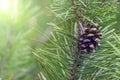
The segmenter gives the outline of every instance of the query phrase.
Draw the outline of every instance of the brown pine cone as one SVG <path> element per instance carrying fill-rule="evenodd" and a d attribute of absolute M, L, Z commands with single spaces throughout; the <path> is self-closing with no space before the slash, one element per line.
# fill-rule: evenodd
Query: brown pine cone
<path fill-rule="evenodd" d="M 100 42 L 102 38 L 102 33 L 99 29 L 99 28 L 98 24 L 97 26 L 91 23 L 87 22 L 88 23 L 83 23 L 83 30 L 80 29 L 78 32 L 79 34 L 78 47 L 81 51 L 81 53 L 88 53 L 95 52 L 98 45 L 99 47 L 101 45 Z"/>

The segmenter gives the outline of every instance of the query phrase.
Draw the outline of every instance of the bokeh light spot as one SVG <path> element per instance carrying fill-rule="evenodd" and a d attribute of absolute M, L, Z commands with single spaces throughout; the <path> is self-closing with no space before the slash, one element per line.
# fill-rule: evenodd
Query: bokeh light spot
<path fill-rule="evenodd" d="M 10 5 L 9 1 L 5 0 L 1 0 L 3 1 L 0 1 L 0 10 L 4 11 L 8 11 L 10 6 Z"/>

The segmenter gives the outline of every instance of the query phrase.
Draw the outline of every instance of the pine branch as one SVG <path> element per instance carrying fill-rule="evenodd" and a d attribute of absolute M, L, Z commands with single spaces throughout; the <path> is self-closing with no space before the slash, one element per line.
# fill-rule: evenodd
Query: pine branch
<path fill-rule="evenodd" d="M 77 26 L 80 27 L 80 25 L 79 21 L 80 21 L 79 17 L 79 13 L 77 5 L 75 0 L 71 0 L 71 3 L 73 7 L 75 17 L 76 23 L 77 21 Z"/>
<path fill-rule="evenodd" d="M 80 62 L 79 58 L 80 60 L 80 52 L 77 48 L 76 51 L 76 52 L 73 57 L 74 58 L 73 61 L 70 75 L 70 80 L 77 80 L 79 78 L 78 73 L 80 71 L 78 71 L 81 66 L 82 62 Z"/>
<path fill-rule="evenodd" d="M 73 61 L 70 75 L 70 80 L 77 80 L 79 76 L 78 75 L 78 70 L 81 65 L 80 66 L 81 62 L 79 65 L 80 60 L 79 62 L 80 56 L 80 50 L 77 46 L 76 49 L 75 53 L 73 57 L 74 58 Z M 75 0 L 71 0 L 71 3 L 73 7 L 75 17 L 76 23 L 77 21 L 77 25 L 78 31 L 80 28 L 80 22 L 79 15 L 78 11 L 79 13 L 77 5 Z M 78 32 L 78 34 L 79 34 L 79 33 Z"/>

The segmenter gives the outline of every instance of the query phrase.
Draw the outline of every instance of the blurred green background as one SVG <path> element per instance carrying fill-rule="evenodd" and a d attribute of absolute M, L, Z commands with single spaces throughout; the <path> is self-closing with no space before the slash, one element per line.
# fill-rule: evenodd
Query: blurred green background
<path fill-rule="evenodd" d="M 2 78 L 2 80 L 35 80 L 37 79 L 37 75 L 39 72 L 37 61 L 32 53 L 33 49 L 37 47 L 40 47 L 46 38 L 45 38 L 41 35 L 47 35 L 46 30 L 50 28 L 49 27 L 47 23 L 52 21 L 51 20 L 52 16 L 51 15 L 48 7 L 52 1 L 50 0 L 0 0 L 0 78 Z"/>

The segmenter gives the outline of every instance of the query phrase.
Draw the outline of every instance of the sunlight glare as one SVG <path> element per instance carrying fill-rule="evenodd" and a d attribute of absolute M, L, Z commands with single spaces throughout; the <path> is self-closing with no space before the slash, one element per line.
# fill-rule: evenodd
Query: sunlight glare
<path fill-rule="evenodd" d="M 0 10 L 7 11 L 9 10 L 10 6 L 10 5 L 9 1 L 5 0 L 1 0 L 3 1 L 0 1 Z"/>

